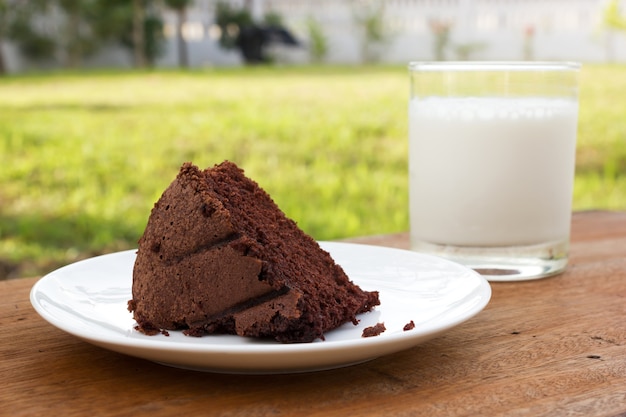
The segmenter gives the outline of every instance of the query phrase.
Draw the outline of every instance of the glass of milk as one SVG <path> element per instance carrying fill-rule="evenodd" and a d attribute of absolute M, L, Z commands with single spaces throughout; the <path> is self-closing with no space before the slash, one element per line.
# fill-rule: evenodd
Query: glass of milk
<path fill-rule="evenodd" d="M 412 249 L 441 256 L 471 267 L 492 281 L 528 280 L 553 275 L 565 270 L 568 258 L 578 113 L 578 84 L 579 64 L 554 62 L 414 62 L 409 65 L 411 88 L 409 111 L 410 236 Z"/>

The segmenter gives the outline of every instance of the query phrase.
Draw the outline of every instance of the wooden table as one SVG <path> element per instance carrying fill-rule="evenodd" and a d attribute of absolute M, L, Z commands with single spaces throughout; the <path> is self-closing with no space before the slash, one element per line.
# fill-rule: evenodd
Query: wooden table
<path fill-rule="evenodd" d="M 262 376 L 235 376 L 180 370 L 111 352 L 88 344 L 53 327 L 39 317 L 30 305 L 29 292 L 36 279 L 0 281 L 0 415 L 119 416 L 179 416 L 202 415 L 237 416 L 280 416 L 303 415 L 336 416 L 482 416 L 521 415 L 626 416 L 626 213 L 600 212 L 574 213 L 570 265 L 566 273 L 542 280 L 514 283 L 492 283 L 493 295 L 486 309 L 470 320 L 435 339 L 408 350 L 348 368 L 305 374 Z M 356 241 L 404 248 L 408 246 L 408 234 L 356 238 Z"/>

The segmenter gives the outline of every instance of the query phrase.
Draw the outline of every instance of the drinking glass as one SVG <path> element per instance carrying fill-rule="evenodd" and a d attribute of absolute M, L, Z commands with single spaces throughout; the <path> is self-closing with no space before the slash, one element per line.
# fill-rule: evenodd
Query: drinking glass
<path fill-rule="evenodd" d="M 553 275 L 565 270 L 568 258 L 578 113 L 578 86 L 579 64 L 568 62 L 413 62 L 409 64 L 410 84 L 409 120 L 410 232 L 412 249 L 441 256 L 471 267 L 492 281 L 528 280 Z"/>

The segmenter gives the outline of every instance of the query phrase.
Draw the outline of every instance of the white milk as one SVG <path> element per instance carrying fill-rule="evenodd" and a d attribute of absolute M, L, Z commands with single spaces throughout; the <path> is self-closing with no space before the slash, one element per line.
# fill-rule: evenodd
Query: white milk
<path fill-rule="evenodd" d="M 569 239 L 571 200 L 573 182 L 578 105 L 575 100 L 540 98 L 434 98 L 412 99 L 409 107 L 410 157 L 410 207 L 412 240 L 445 245 L 490 247 L 497 246 L 528 245 Z"/>

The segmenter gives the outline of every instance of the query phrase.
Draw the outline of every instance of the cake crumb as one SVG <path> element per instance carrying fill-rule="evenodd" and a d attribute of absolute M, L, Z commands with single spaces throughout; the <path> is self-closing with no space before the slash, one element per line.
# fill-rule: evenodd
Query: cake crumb
<path fill-rule="evenodd" d="M 153 336 L 159 334 L 161 330 L 152 326 L 143 326 L 137 325 L 133 328 L 137 331 L 149 336 Z"/>
<path fill-rule="evenodd" d="M 413 330 L 411 329 L 415 328 L 415 325 L 412 319 L 410 322 L 406 324 L 403 328 L 403 331 Z"/>
<path fill-rule="evenodd" d="M 368 327 L 363 330 L 362 337 L 370 337 L 377 336 L 384 332 L 386 329 L 384 323 L 377 323 L 376 325 Z"/>

